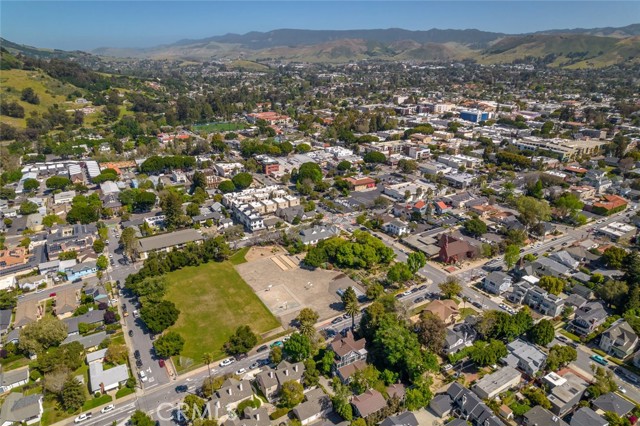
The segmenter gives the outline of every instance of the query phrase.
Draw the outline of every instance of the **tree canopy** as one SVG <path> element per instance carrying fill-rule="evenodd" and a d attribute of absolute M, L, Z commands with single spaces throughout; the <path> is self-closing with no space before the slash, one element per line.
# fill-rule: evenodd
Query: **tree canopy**
<path fill-rule="evenodd" d="M 258 338 L 248 325 L 242 325 L 237 328 L 234 333 L 225 344 L 224 348 L 226 352 L 232 355 L 247 353 L 257 344 Z"/>

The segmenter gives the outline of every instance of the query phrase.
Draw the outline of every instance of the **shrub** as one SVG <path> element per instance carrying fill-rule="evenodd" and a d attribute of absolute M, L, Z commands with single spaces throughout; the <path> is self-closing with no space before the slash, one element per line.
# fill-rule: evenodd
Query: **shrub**
<path fill-rule="evenodd" d="M 275 420 L 287 414 L 291 410 L 287 408 L 278 408 L 280 409 L 276 409 L 272 414 L 271 412 L 270 416 L 269 416 L 271 420 Z"/>

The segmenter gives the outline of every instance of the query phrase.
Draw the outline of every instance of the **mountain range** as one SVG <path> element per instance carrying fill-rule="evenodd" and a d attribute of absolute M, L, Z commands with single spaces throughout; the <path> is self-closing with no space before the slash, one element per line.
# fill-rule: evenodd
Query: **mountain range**
<path fill-rule="evenodd" d="M 517 60 L 530 59 L 542 59 L 551 66 L 578 68 L 596 68 L 620 63 L 635 64 L 640 63 L 640 23 L 618 28 L 609 27 L 603 28 L 552 30 L 528 34 L 507 34 L 470 29 L 464 30 L 451 30 L 433 29 L 422 31 L 412 31 L 398 28 L 362 30 L 315 30 L 281 29 L 265 32 L 251 32 L 244 34 L 229 34 L 193 40 L 186 39 L 170 44 L 146 48 L 117 48 L 103 47 L 91 51 L 92 55 L 126 58 L 172 59 L 192 61 L 223 60 L 241 59 L 254 61 L 275 60 L 286 62 L 319 62 L 338 63 L 364 59 L 430 61 L 447 61 L 474 60 L 480 63 L 510 63 Z M 15 53 L 37 55 L 38 49 L 1 40 L 2 46 Z M 82 53 L 54 50 L 43 50 L 42 57 L 74 55 Z"/>

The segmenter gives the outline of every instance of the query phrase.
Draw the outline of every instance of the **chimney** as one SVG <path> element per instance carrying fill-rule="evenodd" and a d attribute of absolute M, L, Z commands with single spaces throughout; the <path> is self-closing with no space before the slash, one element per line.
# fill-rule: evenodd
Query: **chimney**
<path fill-rule="evenodd" d="M 294 367 L 294 371 L 297 372 L 298 372 L 299 368 L 298 364 L 295 364 Z"/>
<path fill-rule="evenodd" d="M 239 390 L 242 391 L 243 389 L 243 385 L 242 380 L 239 384 Z"/>
<path fill-rule="evenodd" d="M 288 376 L 289 374 L 288 369 L 285 369 L 284 372 L 285 376 Z"/>
<path fill-rule="evenodd" d="M 256 411 L 255 416 L 256 421 L 259 421 L 260 419 L 260 415 L 258 411 L 257 413 Z"/>
<path fill-rule="evenodd" d="M 227 390 L 228 395 L 232 395 L 232 390 L 230 386 Z"/>

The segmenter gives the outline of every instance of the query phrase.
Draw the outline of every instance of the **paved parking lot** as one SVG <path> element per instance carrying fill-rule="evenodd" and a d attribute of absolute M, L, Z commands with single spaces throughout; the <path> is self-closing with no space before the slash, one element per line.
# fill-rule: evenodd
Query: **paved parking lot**
<path fill-rule="evenodd" d="M 298 260 L 290 256 L 284 259 L 279 255 L 257 259 L 235 267 L 239 273 L 276 317 L 286 326 L 296 317 L 298 312 L 305 307 L 309 307 L 317 311 L 320 316 L 320 320 L 332 317 L 342 312 L 342 303 L 336 290 L 350 286 L 359 287 L 355 282 L 341 272 L 329 271 L 320 269 L 312 270 L 303 269 L 298 266 Z"/>

